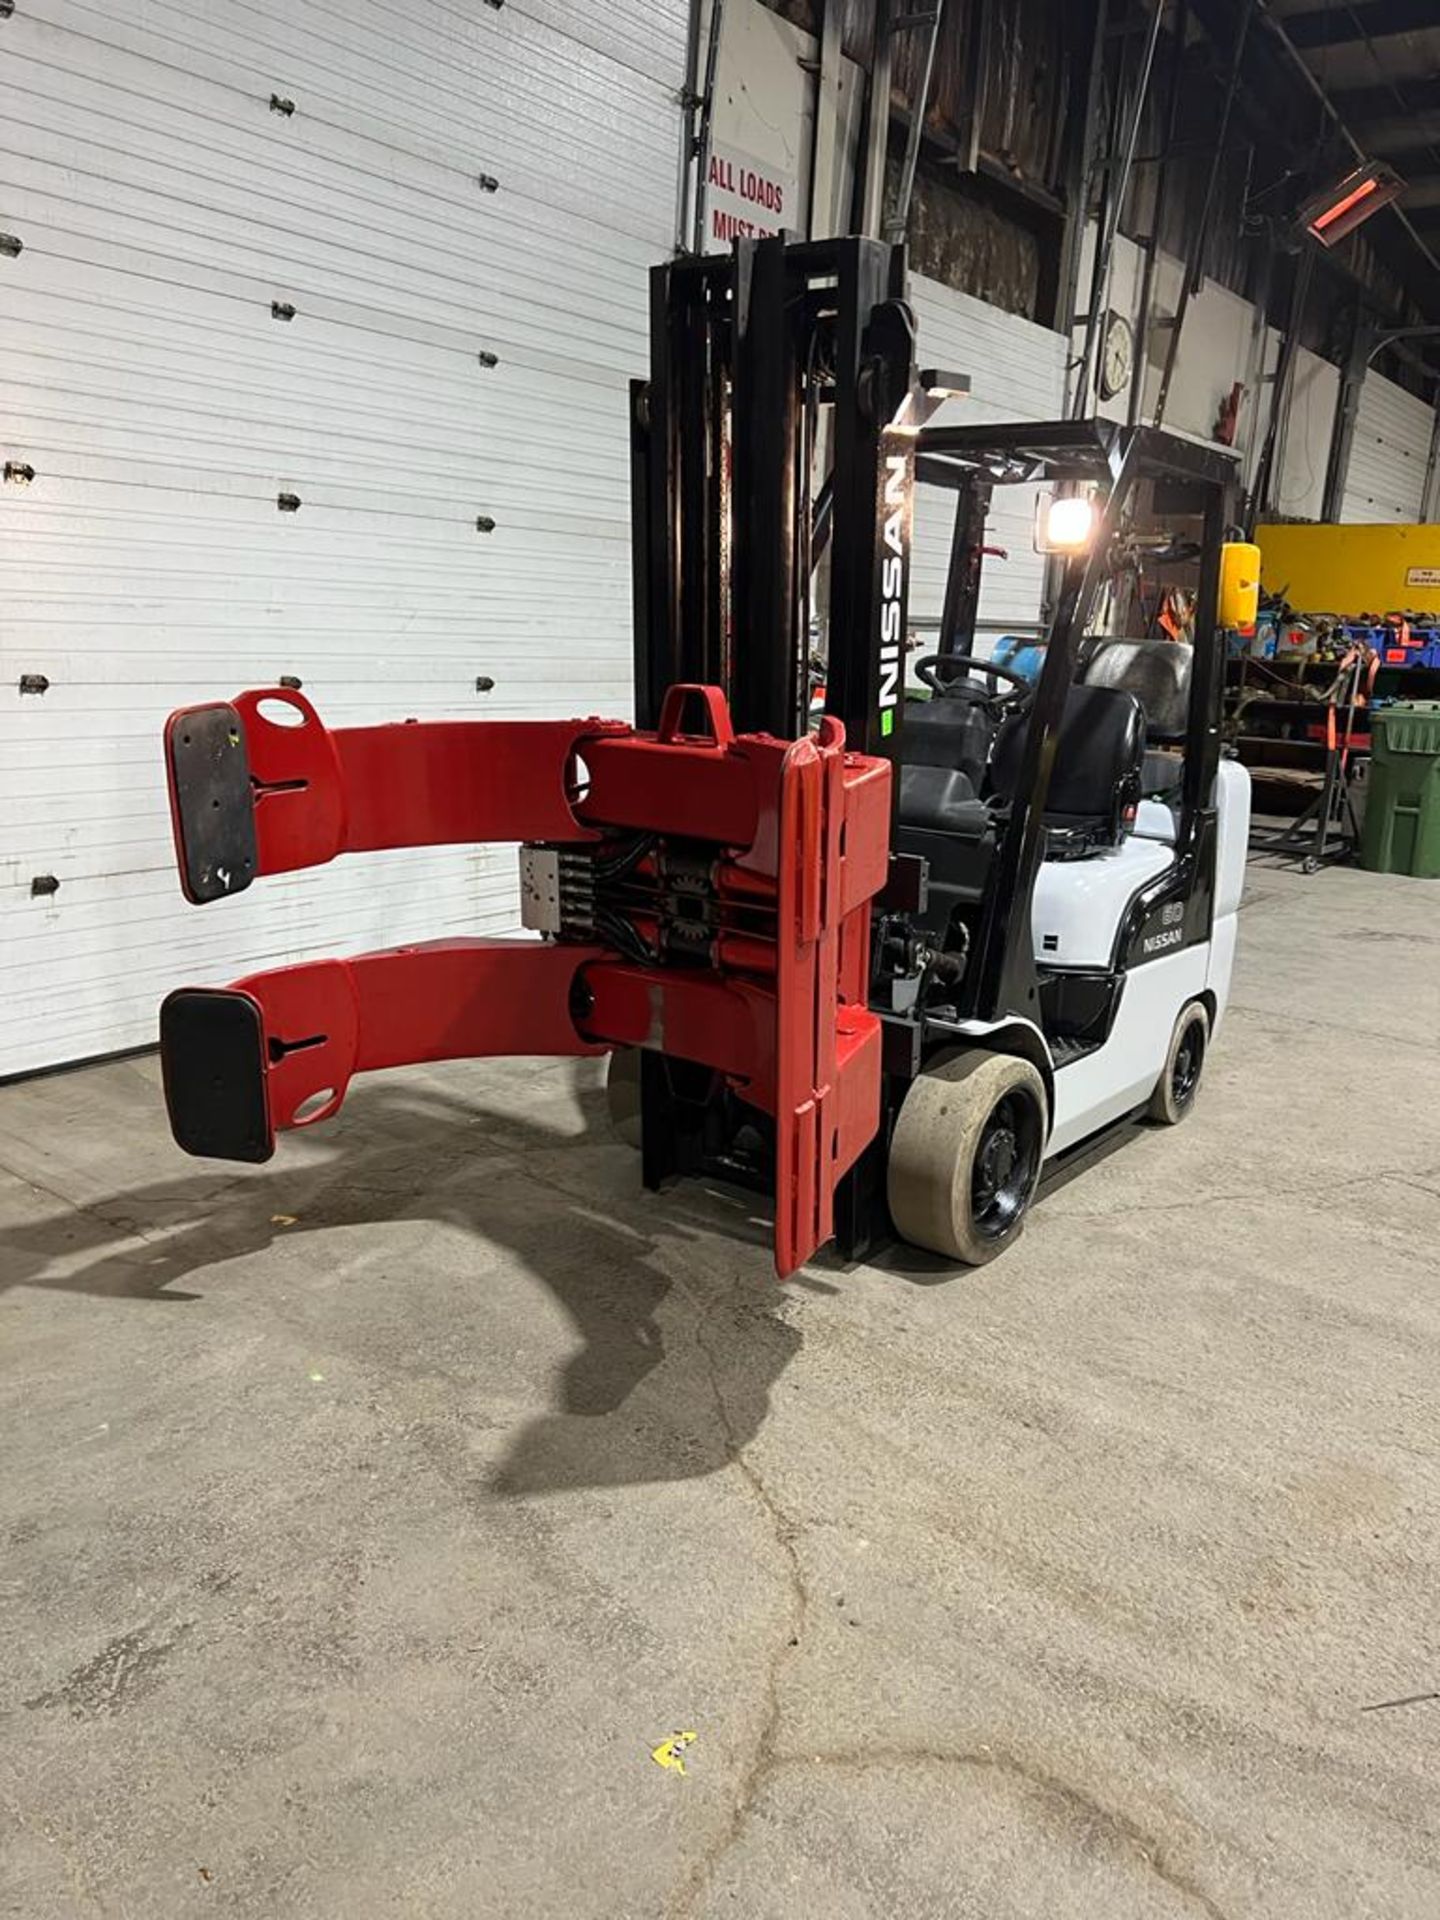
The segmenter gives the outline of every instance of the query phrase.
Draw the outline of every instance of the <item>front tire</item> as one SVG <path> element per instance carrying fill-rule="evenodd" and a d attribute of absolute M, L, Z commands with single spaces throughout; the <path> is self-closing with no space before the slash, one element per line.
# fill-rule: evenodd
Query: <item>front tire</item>
<path fill-rule="evenodd" d="M 1047 1129 L 1047 1103 L 1043 1078 L 1031 1062 L 1009 1055 L 964 1051 L 939 1058 L 911 1083 L 895 1123 L 888 1165 L 888 1199 L 892 1219 L 903 1239 L 932 1252 L 973 1266 L 988 1263 L 1018 1238 L 1039 1179 Z"/>
<path fill-rule="evenodd" d="M 1171 1126 L 1179 1124 L 1192 1109 L 1211 1035 L 1209 1014 L 1203 1003 L 1195 1001 L 1183 1008 L 1174 1028 L 1164 1068 L 1147 1105 L 1146 1116 L 1153 1124 Z"/>

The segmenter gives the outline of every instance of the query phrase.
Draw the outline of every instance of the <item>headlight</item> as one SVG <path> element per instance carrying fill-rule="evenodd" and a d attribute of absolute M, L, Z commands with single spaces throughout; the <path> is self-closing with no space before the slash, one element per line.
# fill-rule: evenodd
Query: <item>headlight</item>
<path fill-rule="evenodd" d="M 1089 545 L 1096 523 L 1097 516 L 1093 500 L 1083 496 L 1057 497 L 1041 494 L 1038 504 L 1035 549 L 1043 553 L 1078 553 Z"/>

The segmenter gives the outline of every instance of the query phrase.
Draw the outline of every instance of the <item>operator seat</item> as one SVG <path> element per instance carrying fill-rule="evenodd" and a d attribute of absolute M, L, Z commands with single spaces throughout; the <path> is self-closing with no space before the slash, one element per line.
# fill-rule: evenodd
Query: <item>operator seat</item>
<path fill-rule="evenodd" d="M 897 807 L 899 822 L 919 828 L 981 836 L 988 822 L 988 808 L 977 796 L 984 779 L 996 730 L 979 682 L 963 682 L 930 698 L 905 700 Z"/>
<path fill-rule="evenodd" d="M 1077 682 L 1069 688 L 1058 734 L 1043 822 L 1050 834 L 1049 857 L 1076 857 L 1120 845 L 1133 826 L 1141 794 L 1146 722 L 1138 699 L 1126 690 Z M 997 734 L 990 770 L 990 790 L 996 801 L 1007 805 L 1015 800 L 1030 718 L 1022 713 L 1003 723 Z"/>
<path fill-rule="evenodd" d="M 921 857 L 928 863 L 928 906 L 918 918 L 943 945 L 955 910 L 981 901 L 994 854 L 995 835 L 990 804 L 977 796 L 985 778 L 996 727 L 978 683 L 961 683 L 929 699 L 906 699 L 902 724 L 902 764 L 898 767 L 897 846 L 901 852 Z"/>
<path fill-rule="evenodd" d="M 918 921 L 946 942 L 954 913 L 983 901 L 1005 808 L 1015 796 L 1029 716 L 1020 714 L 1000 724 L 987 780 L 989 798 L 973 798 L 969 776 L 954 766 L 906 765 L 900 770 L 897 849 L 926 859 L 930 902 Z M 1076 684 L 1070 687 L 1058 737 L 1044 824 L 1048 831 L 1047 858 L 1080 857 L 1121 843 L 1136 817 L 1144 748 L 1144 722 L 1138 702 L 1129 692 Z"/>
<path fill-rule="evenodd" d="M 1187 735 L 1194 648 L 1166 639 L 1117 639 L 1103 642 L 1090 657 L 1081 676 L 1087 685 L 1124 689 L 1138 698 L 1145 719 L 1146 750 L 1142 775 L 1142 794 L 1171 801 L 1177 795 L 1183 779 L 1183 754 L 1174 750 L 1183 746 Z"/>

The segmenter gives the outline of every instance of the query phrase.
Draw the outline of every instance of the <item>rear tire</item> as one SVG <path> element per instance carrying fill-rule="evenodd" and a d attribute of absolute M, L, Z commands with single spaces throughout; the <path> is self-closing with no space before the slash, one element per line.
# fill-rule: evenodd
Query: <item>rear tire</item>
<path fill-rule="evenodd" d="M 641 1054 L 639 1048 L 617 1048 L 610 1054 L 607 1063 L 606 1098 L 610 1121 L 615 1133 L 623 1143 L 637 1151 L 641 1150 Z"/>
<path fill-rule="evenodd" d="M 1177 1020 L 1163 1069 L 1146 1109 L 1146 1116 L 1154 1125 L 1178 1125 L 1192 1109 L 1209 1043 L 1210 1021 L 1208 1011 L 1202 1002 L 1194 1001 L 1183 1008 Z"/>
<path fill-rule="evenodd" d="M 1039 1178 L 1047 1128 L 1047 1103 L 1043 1078 L 1030 1061 L 1007 1055 L 964 1050 L 938 1059 L 911 1083 L 896 1120 L 888 1164 L 888 1201 L 894 1225 L 907 1242 L 972 1266 L 988 1263 L 1018 1238 Z"/>

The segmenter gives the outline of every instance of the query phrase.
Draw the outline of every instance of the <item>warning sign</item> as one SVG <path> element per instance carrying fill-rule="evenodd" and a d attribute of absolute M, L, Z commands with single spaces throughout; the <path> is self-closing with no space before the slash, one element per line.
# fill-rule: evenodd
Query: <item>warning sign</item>
<path fill-rule="evenodd" d="M 1415 566 L 1407 569 L 1406 584 L 1410 586 L 1424 586 L 1431 587 L 1440 586 L 1440 567 Z"/>
<path fill-rule="evenodd" d="M 710 156 L 707 177 L 707 250 L 727 249 L 733 237 L 770 237 L 796 221 L 797 182 L 792 178 L 738 149 L 717 143 Z"/>

